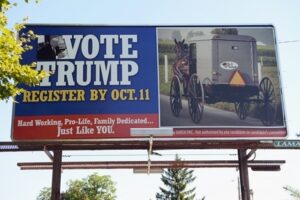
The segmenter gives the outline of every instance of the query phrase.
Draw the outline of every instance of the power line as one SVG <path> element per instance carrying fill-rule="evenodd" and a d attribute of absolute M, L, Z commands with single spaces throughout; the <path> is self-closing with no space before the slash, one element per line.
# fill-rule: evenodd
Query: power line
<path fill-rule="evenodd" d="M 300 40 L 289 40 L 285 41 L 281 41 L 277 42 L 280 44 L 289 43 L 296 43 L 300 42 Z"/>

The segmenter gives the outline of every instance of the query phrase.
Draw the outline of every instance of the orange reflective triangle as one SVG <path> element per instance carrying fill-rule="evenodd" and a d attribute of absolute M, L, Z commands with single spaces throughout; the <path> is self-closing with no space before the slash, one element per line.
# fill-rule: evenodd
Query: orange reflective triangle
<path fill-rule="evenodd" d="M 233 75 L 230 81 L 229 80 L 229 85 L 234 86 L 245 86 L 246 84 L 241 74 L 238 70 L 236 70 Z"/>

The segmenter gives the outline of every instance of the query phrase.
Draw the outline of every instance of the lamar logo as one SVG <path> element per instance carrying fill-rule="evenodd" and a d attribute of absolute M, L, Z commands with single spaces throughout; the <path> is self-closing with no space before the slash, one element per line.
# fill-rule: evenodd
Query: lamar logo
<path fill-rule="evenodd" d="M 234 70 L 238 68 L 238 64 L 236 62 L 230 61 L 225 61 L 221 63 L 220 62 L 220 67 L 226 70 Z"/>

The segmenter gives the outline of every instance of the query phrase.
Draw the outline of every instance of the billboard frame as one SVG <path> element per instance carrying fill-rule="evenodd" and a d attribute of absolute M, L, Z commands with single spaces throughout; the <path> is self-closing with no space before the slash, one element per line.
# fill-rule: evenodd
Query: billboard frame
<path fill-rule="evenodd" d="M 158 113 L 159 119 L 159 127 L 154 131 L 157 133 L 146 133 L 141 137 L 137 138 L 133 137 L 127 138 L 95 138 L 90 140 L 96 141 L 130 141 L 143 141 L 152 136 L 158 141 L 180 141 L 184 140 L 188 141 L 199 140 L 222 140 L 227 139 L 229 140 L 233 138 L 238 140 L 239 139 L 243 139 L 248 140 L 257 139 L 261 140 L 268 139 L 275 139 L 279 138 L 282 139 L 287 138 L 288 134 L 286 122 L 286 112 L 284 108 L 284 96 L 281 94 L 280 96 L 281 100 L 281 104 L 283 116 L 283 124 L 282 129 L 285 129 L 286 133 L 285 135 L 275 136 L 268 137 L 250 136 L 244 137 L 222 136 L 211 136 L 199 137 L 195 136 L 189 137 L 173 137 L 175 138 L 167 137 L 161 137 L 157 138 L 157 134 L 159 135 L 161 131 L 165 129 L 171 127 L 165 126 L 161 127 L 161 115 L 159 99 L 160 94 L 158 93 L 158 99 L 159 109 Z M 167 26 L 163 25 L 157 26 L 153 25 L 147 26 L 141 26 L 131 25 L 127 26 L 121 25 L 120 27 L 152 27 L 156 28 L 156 33 L 158 28 L 185 28 L 189 27 L 193 28 L 202 28 L 206 27 L 215 28 L 231 28 L 233 27 L 238 28 L 261 28 L 272 27 L 275 41 L 274 46 L 276 55 L 277 63 L 279 63 L 278 58 L 277 44 L 275 34 L 276 31 L 273 25 L 219 25 L 205 26 L 191 25 Z M 38 26 L 47 27 L 52 26 L 65 27 L 63 26 L 70 27 L 119 27 L 113 24 L 113 26 L 103 25 L 83 25 L 73 24 L 28 24 L 28 26 Z M 45 141 L 43 142 L 52 141 L 59 141 L 61 142 L 83 140 L 89 141 L 90 139 L 82 138 L 77 139 L 36 139 L 26 140 L 18 139 L 20 140 L 12 139 L 15 141 Z M 188 126 L 186 127 L 185 126 L 178 128 L 189 129 L 209 129 L 213 130 L 216 127 L 207 126 L 209 127 L 201 126 L 197 126 L 193 127 Z M 280 88 L 280 92 L 283 93 L 281 88 L 282 83 L 280 73 L 280 64 L 277 65 L 278 73 L 278 79 Z M 258 129 L 252 127 L 248 128 L 242 127 L 246 129 L 251 130 Z M 231 128 L 222 126 L 221 125 L 220 129 L 229 129 Z M 272 128 L 268 127 L 263 127 L 262 129 L 272 130 Z M 12 122 L 12 137 L 13 139 L 13 134 L 14 126 Z M 157 55 L 157 65 L 159 65 L 159 59 Z M 15 113 L 15 103 L 12 111 Z M 158 37 L 156 43 L 158 50 Z M 14 121 L 15 114 L 12 117 L 12 121 Z M 173 129 L 177 130 L 177 127 L 173 127 Z M 236 129 L 237 132 L 242 129 Z M 159 76 L 159 72 L 157 72 L 157 76 Z M 233 129 L 238 128 L 237 126 Z M 158 92 L 160 92 L 159 88 Z M 156 53 L 159 54 L 159 52 Z"/>

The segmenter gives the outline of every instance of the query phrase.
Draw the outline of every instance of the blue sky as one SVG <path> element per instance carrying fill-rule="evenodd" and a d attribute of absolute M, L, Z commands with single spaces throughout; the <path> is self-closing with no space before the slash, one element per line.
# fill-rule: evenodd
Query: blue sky
<path fill-rule="evenodd" d="M 300 130 L 299 123 L 300 119 L 299 92 L 299 74 L 300 30 L 299 26 L 300 16 L 299 8 L 300 2 L 296 0 L 254 0 L 250 1 L 232 0 L 224 1 L 212 0 L 208 1 L 194 0 L 177 1 L 165 0 L 155 0 L 149 1 L 133 0 L 121 1 L 113 0 L 109 1 L 99 0 L 80 1 L 72 0 L 41 0 L 39 4 L 32 2 L 28 4 L 18 1 L 18 7 L 12 8 L 8 13 L 10 26 L 16 22 L 20 22 L 25 16 L 29 17 L 28 23 L 45 24 L 95 24 L 100 25 L 104 24 L 115 25 L 217 25 L 272 24 L 276 27 L 279 61 L 289 135 L 289 139 L 295 139 Z M 51 171 L 22 171 L 16 166 L 16 162 L 49 161 L 45 153 L 29 152 L 20 153 L 0 153 L 1 164 L 0 169 L 1 173 L 0 192 L 1 199 L 24 200 L 33 200 L 38 194 L 40 189 L 51 185 Z M 260 150 L 257 154 L 257 159 L 286 159 L 287 161 L 280 172 L 250 172 L 250 185 L 254 192 L 254 200 L 262 199 L 285 200 L 293 199 L 281 188 L 285 185 L 290 185 L 300 189 L 298 170 L 300 166 L 299 151 L 280 151 Z M 161 175 L 134 175 L 131 170 L 97 170 L 101 174 L 109 174 L 117 184 L 117 190 L 118 200 L 146 200 L 153 199 L 161 183 L 159 179 Z M 200 169 L 195 171 L 197 178 L 197 197 L 206 196 L 207 200 L 226 199 L 237 199 L 237 172 L 233 169 Z M 64 159 L 69 160 L 75 159 L 86 160 L 96 159 L 101 160 L 124 160 L 128 159 L 147 160 L 146 151 L 127 152 L 113 151 L 87 152 L 64 152 L 75 156 Z M 231 154 L 237 152 L 229 150 L 223 150 L 213 151 L 203 150 L 201 151 L 162 151 L 163 154 L 197 154 L 197 156 L 182 156 L 186 159 L 236 159 Z M 10 141 L 10 134 L 12 103 L 0 102 L 1 113 L 0 118 L 0 141 Z M 62 191 L 66 187 L 65 183 L 71 179 L 85 177 L 95 171 L 89 170 L 83 170 L 69 171 L 65 170 L 62 175 Z M 174 156 L 164 156 L 159 159 L 168 159 L 172 160 Z M 128 156 L 128 154 L 138 154 L 138 156 Z M 94 156 L 79 156 L 88 154 Z"/>

